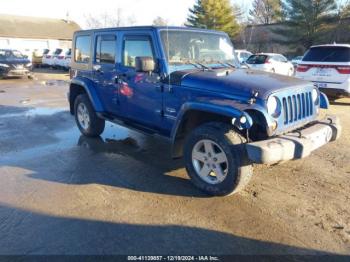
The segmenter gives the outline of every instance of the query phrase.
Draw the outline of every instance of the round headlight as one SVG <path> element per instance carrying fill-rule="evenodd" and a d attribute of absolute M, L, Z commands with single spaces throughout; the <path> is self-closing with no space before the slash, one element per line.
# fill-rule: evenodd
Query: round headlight
<path fill-rule="evenodd" d="M 275 117 L 279 115 L 280 111 L 280 102 L 278 98 L 274 96 L 270 96 L 267 102 L 267 110 L 269 114 Z"/>
<path fill-rule="evenodd" d="M 317 89 L 315 87 L 312 91 L 312 99 L 315 104 L 317 104 L 319 99 L 319 93 Z"/>

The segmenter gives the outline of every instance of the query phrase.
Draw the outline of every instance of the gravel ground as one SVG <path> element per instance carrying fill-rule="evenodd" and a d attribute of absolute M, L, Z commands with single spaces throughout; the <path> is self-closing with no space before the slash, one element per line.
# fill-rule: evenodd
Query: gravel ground
<path fill-rule="evenodd" d="M 190 184 L 181 160 L 174 161 L 170 157 L 169 145 L 163 140 L 147 137 L 110 123 L 100 139 L 90 139 L 80 136 L 73 119 L 68 112 L 66 97 L 68 77 L 66 73 L 54 74 L 49 71 L 37 72 L 35 80 L 19 79 L 0 80 L 0 254 L 191 254 L 322 254 L 326 253 L 350 255 L 350 113 L 350 99 L 341 99 L 334 103 L 327 113 L 339 115 L 343 125 L 343 134 L 340 140 L 325 146 L 305 159 L 274 166 L 254 166 L 255 174 L 249 186 L 240 194 L 224 198 L 207 197 Z"/>

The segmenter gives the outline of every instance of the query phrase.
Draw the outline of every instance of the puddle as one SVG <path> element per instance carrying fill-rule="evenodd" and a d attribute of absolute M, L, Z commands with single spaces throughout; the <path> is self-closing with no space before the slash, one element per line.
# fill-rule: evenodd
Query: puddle
<path fill-rule="evenodd" d="M 57 113 L 67 111 L 67 109 L 61 108 L 33 108 L 24 112 L 12 113 L 4 114 L 0 116 L 1 118 L 18 117 L 27 117 L 41 115 L 47 116 L 48 115 L 53 115 Z"/>
<path fill-rule="evenodd" d="M 20 100 L 19 103 L 24 104 L 28 104 L 31 100 L 29 98 L 25 98 L 27 99 Z"/>
<path fill-rule="evenodd" d="M 69 83 L 69 81 L 65 80 L 46 80 L 48 81 L 43 81 L 42 84 L 48 86 L 67 86 Z"/>

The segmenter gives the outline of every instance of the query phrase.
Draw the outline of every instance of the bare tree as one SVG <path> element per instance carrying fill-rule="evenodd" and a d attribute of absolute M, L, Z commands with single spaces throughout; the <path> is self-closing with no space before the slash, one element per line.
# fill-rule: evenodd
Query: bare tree
<path fill-rule="evenodd" d="M 156 26 L 167 26 L 168 24 L 168 20 L 165 19 L 159 16 L 154 19 L 152 24 Z"/>
<path fill-rule="evenodd" d="M 113 27 L 130 26 L 135 24 L 135 18 L 132 16 L 124 17 L 122 8 L 118 8 L 117 10 L 113 11 L 106 11 L 98 15 L 90 15 L 92 14 L 85 15 L 85 25 L 86 29 L 93 29 L 100 28 Z"/>
<path fill-rule="evenodd" d="M 281 18 L 281 1 L 279 0 L 254 0 L 252 4 L 252 8 L 249 12 L 250 17 L 250 21 L 254 24 L 270 24 L 279 21 Z"/>

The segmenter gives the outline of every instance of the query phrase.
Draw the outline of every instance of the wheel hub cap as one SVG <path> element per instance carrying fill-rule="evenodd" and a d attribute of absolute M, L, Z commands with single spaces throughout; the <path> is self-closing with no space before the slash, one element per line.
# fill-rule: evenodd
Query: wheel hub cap
<path fill-rule="evenodd" d="M 213 141 L 209 140 L 200 140 L 194 147 L 192 151 L 192 160 L 193 166 L 198 176 L 207 183 L 212 184 L 216 184 L 220 183 L 225 180 L 228 170 L 228 162 L 226 154 L 223 150 L 218 144 Z"/>
<path fill-rule="evenodd" d="M 78 121 L 80 125 L 84 130 L 88 129 L 90 124 L 90 120 L 88 110 L 84 104 L 82 103 L 81 103 L 78 105 L 77 114 Z"/>

